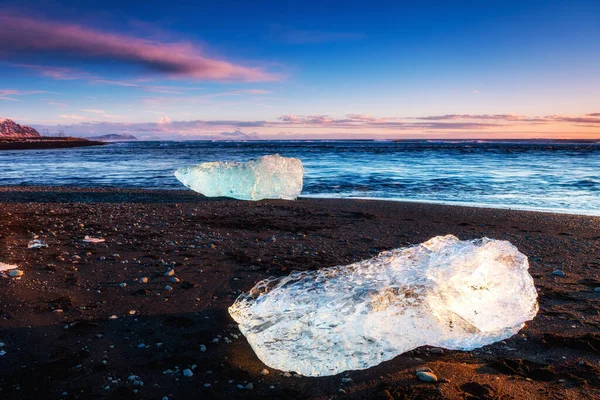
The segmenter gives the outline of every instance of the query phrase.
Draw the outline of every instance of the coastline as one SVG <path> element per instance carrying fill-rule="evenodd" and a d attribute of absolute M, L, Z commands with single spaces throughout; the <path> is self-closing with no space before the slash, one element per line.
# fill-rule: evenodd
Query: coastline
<path fill-rule="evenodd" d="M 81 138 L 67 137 L 0 137 L 0 151 L 5 150 L 22 150 L 45 149 L 54 149 L 69 148 L 106 145 L 106 142 L 89 140 Z"/>
<path fill-rule="evenodd" d="M 600 285 L 600 217 L 542 212 L 377 200 L 308 198 L 291 201 L 273 200 L 246 202 L 227 199 L 209 199 L 187 190 L 90 189 L 35 187 L 0 187 L 0 242 L 3 252 L 0 262 L 19 265 L 25 274 L 20 280 L 0 278 L 0 342 L 6 343 L 0 365 L 0 387 L 4 396 L 60 398 L 62 392 L 91 396 L 114 397 L 131 395 L 134 388 L 127 378 L 135 374 L 145 382 L 136 397 L 149 398 L 202 396 L 206 398 L 404 398 L 594 398 L 600 396 L 600 338 L 599 293 L 593 290 Z M 451 233 L 465 240 L 484 236 L 510 241 L 529 257 L 531 271 L 539 294 L 540 312 L 514 337 L 479 350 L 432 352 L 423 347 L 367 370 L 348 372 L 353 382 L 341 383 L 342 376 L 318 378 L 285 378 L 276 370 L 261 376 L 263 366 L 243 337 L 232 339 L 238 332 L 226 311 L 237 296 L 268 276 L 349 263 L 372 257 L 381 251 L 422 242 L 434 236 Z M 428 384 L 415 379 L 414 370 L 427 365 L 446 383 Z M 34 234 L 50 246 L 44 249 L 27 249 L 27 244 Z M 163 371 L 188 368 L 196 364 L 193 378 Z M 89 244 L 80 242 L 85 235 L 105 237 L 107 243 Z M 173 283 L 163 273 L 172 266 L 180 282 Z M 253 391 L 236 387 L 252 381 Z M 563 277 L 551 274 L 556 268 L 565 272 Z M 149 277 L 149 284 L 138 283 L 141 276 Z M 108 382 L 107 376 L 120 378 L 118 383 Z"/>

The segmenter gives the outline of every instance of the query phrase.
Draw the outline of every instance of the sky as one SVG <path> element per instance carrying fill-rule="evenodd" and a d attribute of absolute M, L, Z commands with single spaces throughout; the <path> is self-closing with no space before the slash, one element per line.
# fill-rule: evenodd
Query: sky
<path fill-rule="evenodd" d="M 111 133 L 132 134 L 141 139 L 302 139 L 527 138 L 600 138 L 600 0 L 544 1 L 323 1 L 112 1 L 0 0 L 0 116 L 50 132 L 86 137 Z"/>

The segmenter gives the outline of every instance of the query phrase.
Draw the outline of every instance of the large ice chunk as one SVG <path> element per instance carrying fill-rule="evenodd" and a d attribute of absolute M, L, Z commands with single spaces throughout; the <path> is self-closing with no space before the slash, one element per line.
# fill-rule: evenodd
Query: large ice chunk
<path fill-rule="evenodd" d="M 510 337 L 517 332 L 538 313 L 537 293 L 528 270 L 528 259 L 509 242 L 485 238 L 462 242 L 453 235 L 439 236 L 419 245 L 384 252 L 372 259 L 345 266 L 330 267 L 316 271 L 293 272 L 288 276 L 259 281 L 249 293 L 241 295 L 228 310 L 260 359 L 268 366 L 309 376 L 333 375 L 343 371 L 369 368 L 419 346 L 428 345 L 453 349 L 470 350 Z"/>
<path fill-rule="evenodd" d="M 243 200 L 280 199 L 294 200 L 301 193 L 303 184 L 303 167 L 300 159 L 283 157 L 278 154 L 261 156 L 246 163 L 232 162 L 210 162 L 178 169 L 175 173 L 176 178 L 189 188 L 208 197 L 230 197 Z"/>

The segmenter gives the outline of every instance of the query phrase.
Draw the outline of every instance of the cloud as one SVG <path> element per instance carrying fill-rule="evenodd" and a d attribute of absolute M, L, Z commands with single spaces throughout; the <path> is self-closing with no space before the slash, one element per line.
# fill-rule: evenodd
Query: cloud
<path fill-rule="evenodd" d="M 86 118 L 86 117 L 74 115 L 60 115 L 60 118 L 64 119 L 77 120 L 85 120 Z"/>
<path fill-rule="evenodd" d="M 105 112 L 104 110 L 94 109 L 84 109 L 83 111 L 85 112 L 97 114 L 105 114 Z"/>
<path fill-rule="evenodd" d="M 591 114 L 586 114 L 586 116 L 591 117 L 600 117 L 600 113 L 589 113 Z"/>
<path fill-rule="evenodd" d="M 58 107 L 64 108 L 62 107 L 67 107 L 67 104 L 59 102 L 51 101 L 49 101 L 48 104 L 51 105 Z"/>
<path fill-rule="evenodd" d="M 512 122 L 516 121 L 529 122 L 545 122 L 548 120 L 543 117 L 530 117 L 513 114 L 494 114 L 490 115 L 486 114 L 448 114 L 446 115 L 429 116 L 421 117 L 417 117 L 414 119 L 423 120 L 441 121 L 444 120 L 485 120 L 508 121 Z"/>
<path fill-rule="evenodd" d="M 0 58 L 13 58 L 17 56 L 36 56 L 51 53 L 57 57 L 71 57 L 111 64 L 118 62 L 139 67 L 155 73 L 175 78 L 187 78 L 214 81 L 239 81 L 250 82 L 279 80 L 280 76 L 265 71 L 260 68 L 240 65 L 203 54 L 193 43 L 185 42 L 170 43 L 122 34 L 108 33 L 82 26 L 60 22 L 27 18 L 4 14 L 0 14 Z"/>
<path fill-rule="evenodd" d="M 578 127 L 580 137 L 592 138 L 597 137 L 600 118 L 554 115 L 543 117 L 532 117 L 510 114 L 483 115 L 472 114 L 453 114 L 412 118 L 383 118 L 362 114 L 348 114 L 339 119 L 329 115 L 301 115 L 289 114 L 270 120 L 201 120 L 175 121 L 163 114 L 156 122 L 136 123 L 93 121 L 77 121 L 85 118 L 77 116 L 61 116 L 62 118 L 75 120 L 73 124 L 59 126 L 70 134 L 81 135 L 103 133 L 127 133 L 147 138 L 164 139 L 170 138 L 177 139 L 199 138 L 206 139 L 248 140 L 280 137 L 281 132 L 285 132 L 285 137 L 306 138 L 350 138 L 385 137 L 390 138 L 407 137 L 428 137 L 465 138 L 506 137 L 516 138 L 535 137 L 568 137 L 570 132 L 574 132 L 572 127 Z M 54 129 L 58 127 L 40 126 L 40 129 L 47 128 Z"/>
<path fill-rule="evenodd" d="M 43 76 L 51 78 L 55 80 L 71 80 L 91 78 L 91 75 L 87 73 L 73 68 L 57 67 L 47 66 L 28 64 L 10 64 L 14 67 L 17 67 L 29 69 L 34 71 L 38 73 Z M 1 38 L 2 31 L 0 26 L 0 36 Z M 2 50 L 0 50 L 0 57 L 2 54 Z M 0 15 L 0 21 L 3 19 Z"/>
<path fill-rule="evenodd" d="M 14 102 L 22 101 L 13 97 L 15 96 L 28 95 L 33 94 L 37 94 L 48 93 L 47 91 L 35 90 L 24 91 L 22 90 L 4 89 L 0 89 L 0 100 L 11 101 L 16 101 Z"/>

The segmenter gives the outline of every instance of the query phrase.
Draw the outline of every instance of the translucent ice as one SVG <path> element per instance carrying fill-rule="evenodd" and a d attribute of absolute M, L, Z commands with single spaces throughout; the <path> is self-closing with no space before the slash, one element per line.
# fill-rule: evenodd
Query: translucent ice
<path fill-rule="evenodd" d="M 332 267 L 314 271 L 294 272 L 288 276 L 263 280 L 247 293 L 240 296 L 228 310 L 259 358 L 270 367 L 311 376 L 333 375 L 343 371 L 369 368 L 419 346 L 427 345 L 452 349 L 471 350 L 512 336 L 537 314 L 537 293 L 528 270 L 528 259 L 509 242 L 485 238 L 463 242 L 451 235 L 439 236 L 419 245 L 384 252 L 372 259 L 345 266 Z"/>
<path fill-rule="evenodd" d="M 232 162 L 210 162 L 178 169 L 175 173 L 176 178 L 189 188 L 208 197 L 230 197 L 243 200 L 280 199 L 294 200 L 300 193 L 303 185 L 303 167 L 300 159 L 283 157 L 278 154 L 259 157 L 246 163 Z"/>

